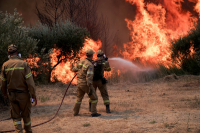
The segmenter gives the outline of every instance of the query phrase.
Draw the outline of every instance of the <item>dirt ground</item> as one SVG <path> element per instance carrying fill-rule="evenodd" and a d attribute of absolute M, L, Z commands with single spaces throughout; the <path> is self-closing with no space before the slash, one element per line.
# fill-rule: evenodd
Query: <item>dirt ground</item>
<path fill-rule="evenodd" d="M 85 95 L 84 99 L 83 99 L 80 111 L 80 115 L 75 117 L 72 114 L 73 107 L 76 100 L 76 86 L 70 87 L 61 109 L 55 119 L 43 125 L 33 128 L 33 133 L 54 133 L 52 132 L 61 133 L 104 133 L 185 133 L 189 132 L 194 133 L 200 133 L 200 76 L 191 76 L 188 75 L 184 76 L 169 76 L 156 80 L 150 82 L 133 84 L 129 82 L 108 84 L 108 90 L 110 97 L 112 114 L 105 113 L 105 106 L 103 105 L 103 101 L 98 90 L 97 93 L 99 99 L 97 107 L 98 111 L 103 115 L 97 118 L 92 118 L 88 109 L 88 96 Z M 32 125 L 40 123 L 51 118 L 56 111 L 60 103 L 67 85 L 57 84 L 55 85 L 37 86 L 38 105 L 32 108 Z M 0 122 L 0 131 L 14 129 L 12 120 L 9 120 Z M 9 108 L 0 109 L 0 120 L 9 117 Z"/>

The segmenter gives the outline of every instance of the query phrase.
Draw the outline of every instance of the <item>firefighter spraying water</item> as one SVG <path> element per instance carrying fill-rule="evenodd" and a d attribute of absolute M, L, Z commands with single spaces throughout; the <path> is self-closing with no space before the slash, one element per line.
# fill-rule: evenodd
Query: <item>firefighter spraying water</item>
<path fill-rule="evenodd" d="M 96 92 L 97 88 L 98 88 L 100 92 L 104 102 L 104 104 L 106 107 L 106 111 L 107 113 L 111 113 L 110 110 L 110 102 L 108 93 L 106 84 L 107 82 L 107 81 L 104 76 L 104 71 L 111 71 L 111 68 L 108 61 L 107 61 L 108 59 L 104 53 L 103 51 L 99 50 L 97 52 L 97 57 L 98 57 L 95 61 L 94 66 L 94 70 L 93 85 L 95 89 Z M 89 103 L 89 108 L 91 112 L 91 100 Z"/>

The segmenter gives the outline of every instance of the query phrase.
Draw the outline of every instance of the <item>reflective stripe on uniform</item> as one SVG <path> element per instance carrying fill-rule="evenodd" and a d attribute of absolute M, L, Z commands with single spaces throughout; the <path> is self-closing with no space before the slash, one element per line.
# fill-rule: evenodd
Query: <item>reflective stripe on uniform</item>
<path fill-rule="evenodd" d="M 83 63 L 78 63 L 78 65 L 80 65 L 84 67 L 85 68 L 86 68 L 88 67 L 82 64 Z"/>
<path fill-rule="evenodd" d="M 4 81 L 5 81 L 7 80 L 0 75 L 0 78 Z"/>
<path fill-rule="evenodd" d="M 18 121 L 14 122 L 14 125 L 18 125 L 21 124 L 21 121 Z"/>
<path fill-rule="evenodd" d="M 31 121 L 27 122 L 29 123 L 24 123 L 25 126 L 27 126 L 31 124 Z"/>
<path fill-rule="evenodd" d="M 93 71 L 89 71 L 89 72 L 86 73 L 88 74 L 94 74 Z"/>
<path fill-rule="evenodd" d="M 82 66 L 84 64 L 81 63 L 79 63 L 77 64 Z"/>
<path fill-rule="evenodd" d="M 8 68 L 4 70 L 6 71 L 17 70 L 21 70 L 25 68 L 23 67 L 16 67 L 12 68 Z"/>
<path fill-rule="evenodd" d="M 26 78 L 27 79 L 32 76 L 32 73 L 31 72 L 25 76 Z"/>
<path fill-rule="evenodd" d="M 89 102 L 91 102 L 92 101 L 89 97 Z"/>
<path fill-rule="evenodd" d="M 99 101 L 97 100 L 91 100 L 91 103 L 97 103 Z"/>
<path fill-rule="evenodd" d="M 107 100 L 104 100 L 104 103 L 109 103 L 111 101 Z"/>
<path fill-rule="evenodd" d="M 81 102 L 77 101 L 76 100 L 76 104 L 81 104 Z"/>
<path fill-rule="evenodd" d="M 101 63 L 104 64 L 105 66 L 105 63 Z"/>

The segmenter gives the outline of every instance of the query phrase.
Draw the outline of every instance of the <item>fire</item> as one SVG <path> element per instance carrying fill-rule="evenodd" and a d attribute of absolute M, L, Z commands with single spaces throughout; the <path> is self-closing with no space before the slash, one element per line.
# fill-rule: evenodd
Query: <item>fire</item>
<path fill-rule="evenodd" d="M 55 68 L 52 72 L 51 75 L 51 81 L 55 81 L 54 78 L 55 78 L 59 81 L 64 82 L 62 83 L 67 83 L 74 77 L 75 73 L 71 71 L 71 63 L 69 63 L 73 61 L 67 60 L 67 62 L 62 62 L 57 66 Z M 86 40 L 85 38 L 84 46 L 80 52 L 79 51 L 79 55 L 81 58 L 82 59 L 86 58 L 86 50 L 89 49 L 93 49 L 95 52 L 94 57 L 96 57 L 96 52 L 101 48 L 102 44 L 100 40 L 96 41 L 95 41 L 91 39 L 87 38 Z M 55 57 L 56 57 L 56 55 L 61 51 L 54 49 L 51 55 L 50 54 L 51 58 L 52 66 L 53 66 L 58 62 Z M 72 84 L 76 84 L 77 83 L 77 79 L 74 79 L 72 83 Z"/>
<path fill-rule="evenodd" d="M 198 2 L 195 7 L 195 9 L 199 14 L 200 17 L 200 0 L 198 0 Z"/>
<path fill-rule="evenodd" d="M 39 67 L 38 63 L 40 60 L 39 56 L 38 58 L 37 55 L 29 55 L 29 58 L 25 59 L 25 60 L 29 65 L 32 70 L 34 67 L 37 68 Z M 36 76 L 38 75 L 38 72 L 34 71 L 32 71 L 33 75 Z"/>
<path fill-rule="evenodd" d="M 127 26 L 130 31 L 131 41 L 123 45 L 125 50 L 120 53 L 127 59 L 132 60 L 140 59 L 139 60 L 144 63 L 146 62 L 158 64 L 159 63 L 163 64 L 166 66 L 172 65 L 171 52 L 170 48 L 171 46 L 171 41 L 178 38 L 188 34 L 189 31 L 194 28 L 194 23 L 196 23 L 198 19 L 191 16 L 191 12 L 182 12 L 181 8 L 181 4 L 182 0 L 164 0 L 158 5 L 151 3 L 144 3 L 144 0 L 125 0 L 132 4 L 136 4 L 137 8 L 137 13 L 134 21 L 125 19 Z M 199 5 L 195 5 L 198 9 Z"/>
<path fill-rule="evenodd" d="M 38 57 L 34 57 L 31 55 L 28 56 L 30 57 L 24 60 L 30 65 L 30 68 L 33 68 L 33 66 L 37 68 L 40 66 L 36 63 L 41 59 Z"/>
<path fill-rule="evenodd" d="M 199 18 L 194 17 L 189 11 L 183 11 L 180 3 L 185 1 L 183 0 L 156 0 L 160 2 L 157 6 L 156 4 L 144 2 L 144 0 L 124 0 L 137 7 L 136 16 L 134 20 L 125 19 L 128 28 L 130 32 L 131 41 L 122 45 L 124 49 L 119 52 L 117 50 L 117 45 L 112 46 L 115 50 L 117 57 L 120 53 L 125 59 L 127 59 L 131 61 L 138 60 L 144 64 L 147 62 L 151 64 L 162 64 L 168 67 L 172 65 L 171 52 L 170 48 L 172 44 L 170 43 L 175 39 L 177 39 L 183 36 L 187 35 L 190 30 L 195 28 L 195 25 Z M 51 76 L 51 81 L 54 81 L 54 78 L 64 83 L 67 83 L 74 77 L 75 73 L 71 71 L 71 62 L 74 61 L 67 60 L 66 62 L 62 62 L 52 71 Z M 93 49 L 95 52 L 100 49 L 102 45 L 100 40 L 96 41 L 88 38 L 85 41 L 83 49 L 79 52 L 79 56 L 81 59 L 86 58 L 85 51 L 89 48 Z M 51 65 L 54 66 L 58 62 L 55 57 L 59 54 L 60 50 L 53 49 L 51 56 Z M 194 10 L 200 14 L 200 0 L 190 0 L 188 1 L 196 3 Z M 116 73 L 112 71 L 105 73 L 105 78 L 111 77 Z M 35 61 L 30 60 L 29 62 L 34 64 L 36 67 L 38 66 L 36 62 L 40 59 L 35 57 Z M 190 49 L 190 56 L 192 56 L 195 52 L 193 45 Z M 182 61 L 179 59 L 177 59 L 176 64 L 178 67 Z M 117 70 L 117 75 L 119 76 L 124 71 Z M 76 84 L 76 78 L 73 82 L 73 84 Z M 96 52 L 94 56 L 96 58 Z"/>
<path fill-rule="evenodd" d="M 99 40 L 95 41 L 91 39 L 87 38 L 86 40 L 85 38 L 84 47 L 82 48 L 82 52 L 81 50 L 80 55 L 81 59 L 86 58 L 86 50 L 89 49 L 93 49 L 93 51 L 95 51 L 93 58 L 94 56 L 94 58 L 97 57 L 96 53 L 102 46 L 102 42 Z"/>

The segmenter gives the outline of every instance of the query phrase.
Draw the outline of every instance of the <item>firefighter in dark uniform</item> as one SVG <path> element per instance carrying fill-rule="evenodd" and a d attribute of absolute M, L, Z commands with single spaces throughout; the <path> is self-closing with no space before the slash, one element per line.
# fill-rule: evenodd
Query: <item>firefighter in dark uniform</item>
<path fill-rule="evenodd" d="M 95 89 L 95 92 L 97 88 L 98 88 L 104 101 L 104 105 L 106 106 L 106 111 L 107 113 L 111 113 L 110 110 L 110 102 L 108 94 L 107 87 L 106 85 L 107 81 L 104 77 L 104 71 L 111 71 L 111 69 L 108 61 L 106 60 L 109 59 L 105 56 L 103 51 L 102 50 L 98 50 L 97 53 L 97 57 L 99 57 L 95 60 L 93 61 L 97 61 L 94 64 L 94 72 L 93 85 Z M 90 109 L 91 102 L 89 102 L 89 107 Z M 98 61 L 99 60 L 101 61 Z"/>
<path fill-rule="evenodd" d="M 30 98 L 33 98 L 36 102 L 35 86 L 31 71 L 27 62 L 21 60 L 18 54 L 17 46 L 12 44 L 8 47 L 8 53 L 10 57 L 10 59 L 3 64 L 1 73 L 0 77 L 1 81 L 1 90 L 5 98 L 9 98 L 11 110 L 11 117 L 13 120 L 15 128 L 16 133 L 23 133 L 22 123 L 21 122 L 21 118 L 23 118 L 24 124 L 24 128 L 26 133 L 32 133 L 31 126 L 31 120 L 30 116 L 31 112 L 31 102 Z"/>
<path fill-rule="evenodd" d="M 78 115 L 80 108 L 81 103 L 83 98 L 86 92 L 91 100 L 91 112 L 92 117 L 97 117 L 101 115 L 102 114 L 97 113 L 97 109 L 96 108 L 98 100 L 98 98 L 94 89 L 93 84 L 93 74 L 94 68 L 92 63 L 91 63 L 93 56 L 94 52 L 95 53 L 92 49 L 88 49 L 86 52 L 86 54 L 87 58 L 79 61 L 73 69 L 73 72 L 77 72 L 77 98 L 76 103 L 74 107 L 74 116 Z"/>

